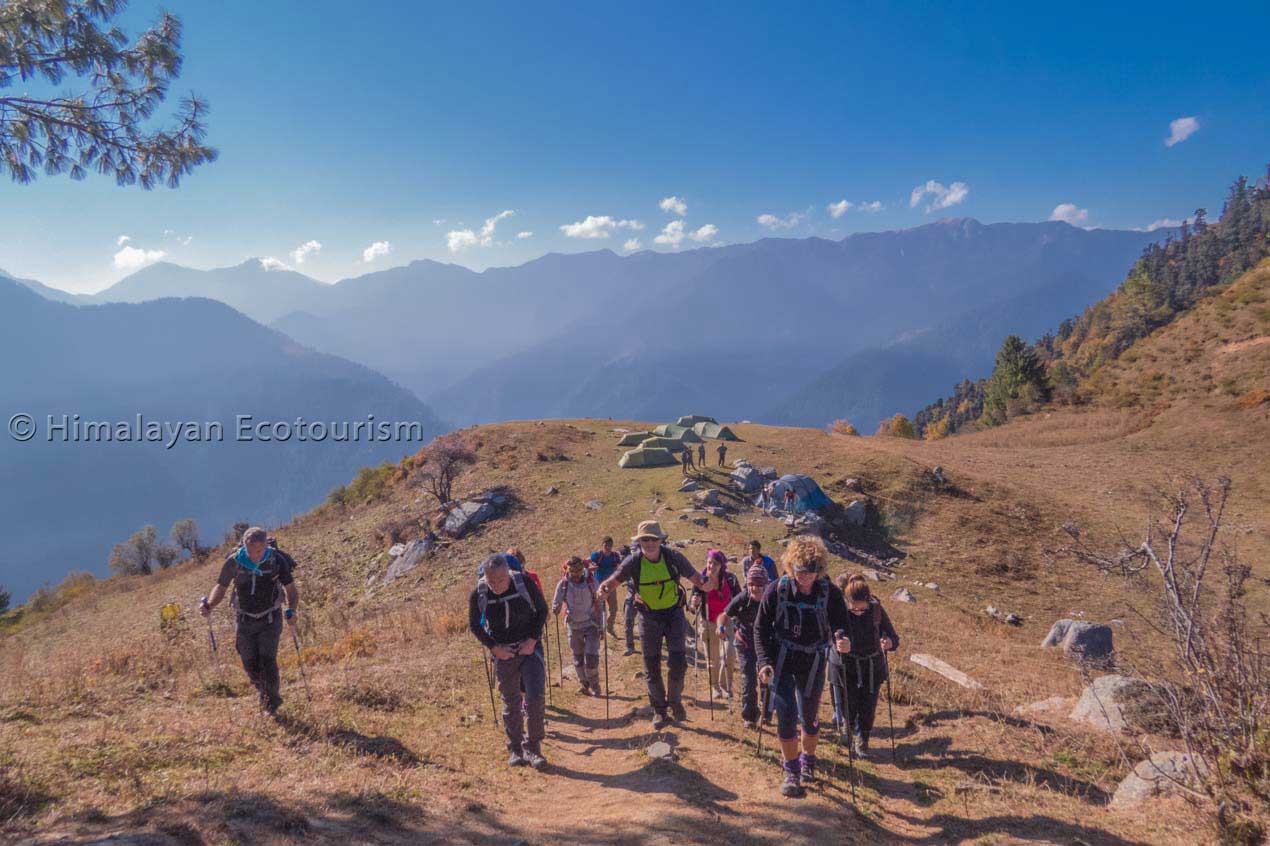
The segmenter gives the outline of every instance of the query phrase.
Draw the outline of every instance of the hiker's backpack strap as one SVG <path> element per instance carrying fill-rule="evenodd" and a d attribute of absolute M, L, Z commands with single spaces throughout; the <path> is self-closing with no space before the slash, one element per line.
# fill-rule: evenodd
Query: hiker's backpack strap
<path fill-rule="evenodd" d="M 880 650 L 882 610 L 880 602 L 876 597 L 872 597 L 872 617 L 874 625 L 875 633 Z"/>

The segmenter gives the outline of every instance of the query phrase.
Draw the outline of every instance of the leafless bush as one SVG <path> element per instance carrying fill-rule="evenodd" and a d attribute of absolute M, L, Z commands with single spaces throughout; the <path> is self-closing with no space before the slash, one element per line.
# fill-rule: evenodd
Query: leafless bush
<path fill-rule="evenodd" d="M 454 482 L 466 467 L 475 463 L 477 456 L 462 436 L 457 433 L 451 433 L 437 438 L 422 452 L 418 473 L 426 493 L 432 496 L 442 506 L 451 501 Z"/>
<path fill-rule="evenodd" d="M 1143 621 L 1170 647 L 1171 660 L 1154 674 L 1140 674 L 1176 729 L 1187 753 L 1200 762 L 1198 785 L 1178 785 L 1191 796 L 1209 803 L 1222 843 L 1260 843 L 1265 833 L 1264 810 L 1270 800 L 1270 673 L 1265 646 L 1270 622 L 1263 613 L 1256 620 L 1245 604 L 1246 584 L 1252 572 L 1223 541 L 1224 520 L 1231 489 L 1230 479 L 1222 477 L 1215 486 L 1194 478 L 1163 494 L 1163 514 L 1149 520 L 1143 541 L 1135 544 L 1123 536 L 1113 553 L 1092 550 L 1076 526 L 1065 527 L 1074 544 L 1061 550 L 1103 570 L 1138 582 L 1157 583 L 1154 608 L 1137 610 Z"/>

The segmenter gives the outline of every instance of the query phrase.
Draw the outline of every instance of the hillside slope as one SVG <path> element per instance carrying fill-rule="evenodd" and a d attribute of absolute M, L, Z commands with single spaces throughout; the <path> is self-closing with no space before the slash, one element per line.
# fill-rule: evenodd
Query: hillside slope
<path fill-rule="evenodd" d="M 884 754 L 862 766 L 856 805 L 841 776 L 799 803 L 779 802 L 771 757 L 760 762 L 736 715 L 709 703 L 697 681 L 689 681 L 689 723 L 660 734 L 676 749 L 674 762 L 651 762 L 637 658 L 623 660 L 610 642 L 611 720 L 601 700 L 576 698 L 568 687 L 553 688 L 546 751 L 555 768 L 543 774 L 505 770 L 477 649 L 465 629 L 465 600 L 477 559 L 516 544 L 550 586 L 558 562 L 655 514 L 698 563 L 709 545 L 737 553 L 752 536 L 775 549 L 785 527 L 749 508 L 702 525 L 676 518 L 689 503 L 676 470 L 619 471 L 615 429 L 648 425 L 594 421 L 502 424 L 465 431 L 479 461 L 458 483 L 463 492 L 503 484 L 520 502 L 509 515 L 439 550 L 416 570 L 383 586 L 391 536 L 416 537 L 429 511 L 408 468 L 383 498 L 359 506 L 322 508 L 278 529 L 280 540 L 299 560 L 310 704 L 293 661 L 286 663 L 284 720 L 276 726 L 256 718 L 231 654 L 228 622 L 218 613 L 219 661 L 213 659 L 193 605 L 215 576 L 215 563 L 104 584 L 0 642 L 0 739 L 6 796 L 24 795 L 5 832 L 38 843 L 88 843 L 112 834 L 151 843 L 413 842 L 818 843 L 855 839 L 886 843 L 985 843 L 1190 844 L 1203 837 L 1196 814 L 1179 802 L 1159 802 L 1140 812 L 1112 812 L 1104 805 L 1127 766 L 1107 736 L 1054 719 L 1012 716 L 1013 707 L 1052 696 L 1075 696 L 1083 683 L 1077 667 L 1037 645 L 1055 618 L 1120 619 L 1116 645 L 1132 660 L 1152 660 L 1158 647 L 1130 611 L 1134 599 L 1119 585 L 1053 567 L 1047 552 L 1071 519 L 1108 541 L 1113 524 L 1140 525 L 1148 507 L 1140 495 L 1174 445 L 1166 429 L 1122 427 L 1094 415 L 1054 416 L 1041 431 L 1030 421 L 996 430 L 997 443 L 963 437 L 933 444 L 741 424 L 731 453 L 786 472 L 811 472 L 836 499 L 850 496 L 845 480 L 857 478 L 882 509 L 903 559 L 893 571 L 918 597 L 918 605 L 887 603 L 905 642 L 894 663 L 898 767 Z M 1247 435 L 1244 451 L 1218 452 L 1211 440 L 1185 456 L 1199 472 L 1234 466 L 1239 513 L 1257 536 L 1270 531 L 1270 502 L 1241 465 L 1268 430 L 1251 411 L 1219 409 L 1194 422 L 1206 431 Z M 913 652 L 936 654 L 983 682 L 984 691 L 968 693 L 909 665 Z M 165 636 L 157 628 L 160 605 L 181 602 L 184 622 Z M 986 603 L 1023 615 L 1019 629 L 994 623 L 981 613 Z M 955 487 L 942 491 L 930 482 L 934 464 L 942 464 Z M 1090 491 L 1087 465 L 1116 466 Z M 834 573 L 861 565 L 834 558 Z"/>

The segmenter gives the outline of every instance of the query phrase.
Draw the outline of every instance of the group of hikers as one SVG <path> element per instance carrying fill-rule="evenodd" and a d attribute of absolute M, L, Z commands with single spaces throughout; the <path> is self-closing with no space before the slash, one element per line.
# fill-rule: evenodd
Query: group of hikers
<path fill-rule="evenodd" d="M 706 467 L 706 445 L 702 442 L 697 444 L 695 463 L 693 456 L 693 447 L 684 443 L 680 459 L 684 475 L 689 475 L 690 471 L 695 472 L 699 466 L 703 471 Z M 721 442 L 716 448 L 718 466 L 722 467 L 726 466 L 726 458 L 727 448 L 726 444 Z"/>
<path fill-rule="evenodd" d="M 777 563 L 753 540 L 735 575 L 723 551 L 711 548 L 700 573 L 682 553 L 670 546 L 658 521 L 641 521 L 629 547 L 616 551 L 611 537 L 586 559 L 570 556 L 548 603 L 539 578 L 516 548 L 486 557 L 477 568 L 477 583 L 469 597 L 469 628 L 485 651 L 491 691 L 497 685 L 510 765 L 542 768 L 548 667 L 543 647 L 549 615 L 564 616 L 580 694 L 602 697 L 600 658 L 606 635 L 616 637 L 617 589 L 625 584 L 625 655 L 635 654 L 636 618 L 654 732 L 688 719 L 684 702 L 689 630 L 705 653 L 710 696 L 732 700 L 734 675 L 740 672 L 740 717 L 747 729 L 761 732 L 774 715 L 783 768 L 782 795 L 799 797 L 816 778 L 820 702 L 827 679 L 831 687 L 835 729 L 851 735 L 851 753 L 867 758 L 879 692 L 888 675 L 887 656 L 900 642 L 887 614 L 861 575 L 827 577 L 827 548 L 817 536 L 791 538 Z M 261 527 L 247 530 L 239 548 L 225 560 L 214 588 L 199 604 L 206 618 L 231 588 L 237 626 L 236 649 L 266 713 L 276 714 L 281 700 L 277 654 L 284 623 L 294 626 L 299 603 L 291 558 L 279 550 Z"/>

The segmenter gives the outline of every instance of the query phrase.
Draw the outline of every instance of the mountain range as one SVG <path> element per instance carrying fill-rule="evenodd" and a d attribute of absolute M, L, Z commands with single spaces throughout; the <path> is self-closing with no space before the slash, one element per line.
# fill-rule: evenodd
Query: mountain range
<path fill-rule="evenodd" d="M 688 408 L 706 408 L 720 418 L 816 425 L 844 416 L 866 431 L 895 411 L 911 411 L 960 378 L 980 376 L 990 369 L 996 346 L 1006 333 L 1037 334 L 1112 290 L 1147 244 L 1165 238 L 1170 231 L 1085 230 L 1061 222 L 985 224 L 966 218 L 944 220 L 911 229 L 850 235 L 840 240 L 770 238 L 750 243 L 675 252 L 549 254 L 520 266 L 476 271 L 427 260 L 326 284 L 254 259 L 230 268 L 199 271 L 160 262 L 81 302 L 139 302 L 162 296 L 200 296 L 219 300 L 307 346 L 364 364 L 404 386 L 457 425 L 512 419 L 623 415 L 650 419 L 677 416 Z"/>

